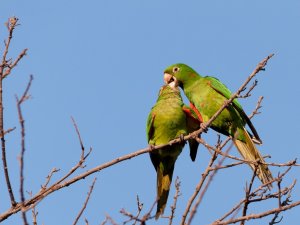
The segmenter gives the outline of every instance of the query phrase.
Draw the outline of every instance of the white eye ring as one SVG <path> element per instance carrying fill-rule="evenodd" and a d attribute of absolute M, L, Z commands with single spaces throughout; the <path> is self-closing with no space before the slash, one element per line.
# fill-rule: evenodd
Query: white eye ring
<path fill-rule="evenodd" d="M 178 67 L 174 67 L 173 70 L 174 73 L 176 73 L 181 69 Z"/>

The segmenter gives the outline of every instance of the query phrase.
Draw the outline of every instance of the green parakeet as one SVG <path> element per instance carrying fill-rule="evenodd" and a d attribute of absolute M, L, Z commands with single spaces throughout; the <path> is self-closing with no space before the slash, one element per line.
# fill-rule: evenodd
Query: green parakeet
<path fill-rule="evenodd" d="M 170 141 L 183 135 L 185 135 L 199 128 L 199 124 L 190 108 L 184 105 L 180 93 L 180 89 L 171 84 L 169 85 L 165 85 L 160 89 L 158 98 L 156 103 L 152 108 L 147 121 L 147 128 L 146 128 L 148 143 L 151 145 L 155 145 L 166 144 Z M 182 150 L 185 144 L 183 140 L 183 142 L 167 146 L 161 149 L 156 150 L 150 153 L 150 157 L 153 165 L 157 173 L 157 205 L 156 220 L 163 213 L 166 205 L 170 188 L 175 162 Z M 198 145 L 198 143 L 194 140 L 189 141 L 190 147 L 190 155 L 192 160 L 195 161 Z"/>
<path fill-rule="evenodd" d="M 175 83 L 175 86 L 180 86 L 191 103 L 197 113 L 198 119 L 201 123 L 209 120 L 224 103 L 224 101 L 231 97 L 231 91 L 222 83 L 216 78 L 209 76 L 203 77 L 190 67 L 184 64 L 174 64 L 166 69 L 164 72 L 164 79 L 166 83 Z M 237 99 L 235 99 L 228 107 L 224 109 L 220 115 L 213 121 L 211 128 L 227 136 L 231 136 L 235 145 L 244 159 L 265 163 L 265 161 L 256 147 L 254 143 L 261 144 L 261 140 L 258 135 L 258 134 L 249 118 L 244 111 Z M 256 173 L 259 179 L 264 183 L 266 183 L 273 179 L 272 175 L 267 165 L 259 164 Z M 253 135 L 248 132 L 245 127 L 246 123 L 252 131 Z M 255 166 L 253 164 L 249 164 L 252 169 L 255 170 Z"/>

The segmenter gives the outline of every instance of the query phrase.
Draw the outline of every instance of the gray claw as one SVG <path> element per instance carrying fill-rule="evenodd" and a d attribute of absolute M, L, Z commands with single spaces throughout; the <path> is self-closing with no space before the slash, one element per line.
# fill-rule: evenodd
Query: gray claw
<path fill-rule="evenodd" d="M 184 136 L 184 134 L 180 134 L 180 136 L 179 137 L 182 143 L 185 143 Z"/>
<path fill-rule="evenodd" d="M 205 125 L 207 124 L 203 122 L 203 123 L 200 124 L 201 129 L 202 128 L 204 133 L 207 133 L 208 129 L 209 128 Z"/>

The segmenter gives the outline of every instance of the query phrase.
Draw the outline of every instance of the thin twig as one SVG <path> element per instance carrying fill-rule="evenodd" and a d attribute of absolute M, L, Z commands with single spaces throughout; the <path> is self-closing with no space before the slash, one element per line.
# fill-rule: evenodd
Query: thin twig
<path fill-rule="evenodd" d="M 5 70 L 2 76 L 4 78 L 5 78 L 10 74 L 12 69 L 17 66 L 17 65 L 22 58 L 27 54 L 28 49 L 24 49 L 19 55 L 17 59 L 10 65 L 9 66 L 7 70 Z"/>
<path fill-rule="evenodd" d="M 239 209 L 240 209 L 241 205 L 247 201 L 248 201 L 248 204 L 257 202 L 262 201 L 273 198 L 277 198 L 278 200 L 279 196 L 281 196 L 286 195 L 290 193 L 294 187 L 296 183 L 295 179 L 292 184 L 290 186 L 283 189 L 273 194 L 267 193 L 263 190 L 267 190 L 266 185 L 262 184 L 255 190 L 250 193 L 246 194 L 246 197 L 243 199 L 227 213 L 219 219 L 214 222 L 213 224 L 218 224 L 230 215 L 234 213 L 234 211 L 236 215 Z M 275 181 L 282 180 L 283 178 L 291 168 L 290 166 L 286 171 L 278 176 Z M 228 221 L 234 220 L 234 216 L 233 215 Z M 244 216 L 247 216 L 244 212 Z M 253 176 L 252 179 L 253 181 Z"/>
<path fill-rule="evenodd" d="M 9 133 L 15 130 L 17 128 L 15 127 L 11 128 L 10 128 L 5 131 L 4 132 L 4 136 Z M 0 137 L 1 139 L 1 135 Z"/>
<path fill-rule="evenodd" d="M 117 225 L 117 223 L 107 214 L 105 219 L 101 224 L 101 225 L 105 225 L 108 221 L 110 221 L 112 225 Z"/>
<path fill-rule="evenodd" d="M 137 194 L 137 205 L 138 211 L 136 217 L 137 218 L 138 218 L 143 208 L 143 203 L 140 203 L 139 197 Z M 135 220 L 133 224 L 134 225 L 136 224 L 137 220 Z"/>
<path fill-rule="evenodd" d="M 41 186 L 41 189 L 45 190 L 47 187 L 47 186 L 49 183 L 54 173 L 58 172 L 60 169 L 53 168 L 49 174 L 50 175 L 47 175 L 45 184 Z"/>
<path fill-rule="evenodd" d="M 2 56 L 2 61 L 0 65 L 0 133 L 1 139 L 2 157 L 4 173 L 7 187 L 12 207 L 16 206 L 17 203 L 16 203 L 11 184 L 9 176 L 7 160 L 6 159 L 6 148 L 4 134 L 4 120 L 3 99 L 3 85 L 4 71 L 7 66 L 7 56 L 10 44 L 13 34 L 13 32 L 17 24 L 18 19 L 15 17 L 10 17 L 7 23 L 8 33 L 8 37 L 6 42 L 5 43 L 5 47 L 4 52 Z"/>
<path fill-rule="evenodd" d="M 262 96 L 260 96 L 258 100 L 257 104 L 253 112 L 248 116 L 250 120 L 251 119 L 257 114 L 259 114 L 262 112 L 257 111 L 262 107 L 261 104 L 264 97 Z"/>
<path fill-rule="evenodd" d="M 32 218 L 33 222 L 32 220 L 33 224 L 33 225 L 37 225 L 37 218 L 38 212 L 37 212 L 35 207 L 32 207 L 32 211 L 31 209 L 32 213 Z M 32 196 L 32 192 L 30 191 L 31 192 L 27 192 L 31 198 Z"/>
<path fill-rule="evenodd" d="M 256 79 L 248 90 L 246 94 L 238 96 L 240 98 L 247 98 L 251 96 L 251 91 L 257 86 L 258 82 Z"/>
<path fill-rule="evenodd" d="M 242 199 L 241 201 L 228 212 L 219 219 L 216 221 L 222 221 L 230 215 L 241 207 L 241 206 L 245 201 L 245 199 Z"/>
<path fill-rule="evenodd" d="M 253 165 L 257 164 L 257 161 L 255 160 L 249 160 L 243 159 L 227 154 L 226 153 L 221 151 L 221 150 L 210 145 L 203 139 L 198 137 L 194 137 L 195 140 L 203 145 L 208 149 L 213 151 L 221 155 L 234 160 L 238 161 L 242 163 L 255 164 Z M 271 166 L 283 167 L 290 166 L 300 166 L 300 164 L 297 164 L 297 158 L 295 159 L 290 161 L 286 163 L 272 163 L 260 162 L 260 164 Z M 229 137 L 225 140 L 227 142 L 232 139 Z M 265 156 L 262 158 L 266 158 L 270 156 Z"/>
<path fill-rule="evenodd" d="M 182 216 L 181 225 L 185 225 L 185 222 L 186 218 L 195 199 L 202 187 L 205 181 L 211 170 L 210 169 L 217 157 L 217 153 L 215 151 L 214 153 L 210 160 L 206 169 L 202 175 L 202 176 L 199 182 L 196 187 L 195 191 L 191 197 L 190 198 L 188 202 L 185 210 Z"/>
<path fill-rule="evenodd" d="M 152 205 L 148 212 L 142 217 L 141 221 L 141 225 L 145 225 L 145 222 L 150 219 L 155 218 L 153 217 L 155 216 L 151 217 L 152 210 L 153 212 L 154 207 L 157 203 L 157 199 Z"/>
<path fill-rule="evenodd" d="M 245 162 L 238 162 L 234 163 L 225 165 L 222 166 L 221 164 L 221 166 L 217 165 L 216 165 L 209 170 L 217 170 L 224 169 L 232 167 L 238 166 L 242 164 L 245 164 Z"/>
<path fill-rule="evenodd" d="M 87 205 L 89 200 L 95 184 L 96 180 L 96 178 L 94 178 L 94 180 L 87 195 L 87 197 L 84 203 L 82 208 L 78 214 L 74 222 L 73 221 L 73 225 L 76 225 L 81 216 L 86 208 Z"/>
<path fill-rule="evenodd" d="M 243 221 L 244 220 L 260 219 L 261 218 L 274 214 L 278 212 L 282 212 L 290 209 L 299 205 L 300 205 L 300 200 L 289 205 L 284 206 L 280 208 L 275 208 L 261 213 L 255 214 L 251 214 L 246 216 L 242 216 L 238 218 L 231 219 L 226 221 L 216 221 L 211 225 L 222 225 L 231 224 Z"/>
<path fill-rule="evenodd" d="M 207 190 L 215 175 L 217 174 L 218 170 L 214 170 L 209 176 L 205 186 L 200 194 L 198 199 L 191 211 L 189 219 L 187 224 L 189 225 L 191 224 L 195 214 L 196 214 L 198 208 Z M 224 155 L 219 161 L 217 165 L 217 166 L 221 166 L 226 158 Z M 227 155 L 232 148 L 233 146 L 233 142 L 227 149 L 225 152 Z M 219 148 L 222 149 L 223 149 L 226 143 L 223 143 L 223 145 L 220 145 Z"/>
<path fill-rule="evenodd" d="M 178 198 L 181 194 L 180 189 L 181 182 L 179 181 L 179 177 L 176 177 L 175 184 L 176 192 L 174 197 L 174 201 L 171 207 L 171 214 L 169 218 L 169 225 L 172 225 L 173 220 L 175 216 L 175 212 Z"/>
<path fill-rule="evenodd" d="M 249 185 L 248 187 L 246 183 L 245 196 L 245 198 L 243 210 L 242 216 L 246 216 L 247 215 L 248 205 L 250 204 L 249 202 L 251 194 L 250 196 L 250 194 L 256 174 L 258 167 L 259 166 L 255 165 L 255 171 L 254 169 L 253 174 Z M 245 221 L 241 221 L 241 225 L 244 225 L 245 223 Z"/>
<path fill-rule="evenodd" d="M 31 76 L 27 86 L 21 98 L 20 99 L 16 96 L 17 107 L 19 119 L 19 121 L 21 128 L 21 151 L 19 160 L 20 162 L 20 188 L 21 204 L 24 204 L 25 200 L 24 189 L 24 164 L 25 144 L 25 126 L 24 119 L 22 114 L 21 105 L 27 98 L 28 100 L 28 92 L 30 88 L 33 78 L 32 74 Z M 24 211 L 22 211 L 22 215 L 23 221 L 25 225 L 28 225 L 28 222 L 26 216 L 26 212 Z"/>
<path fill-rule="evenodd" d="M 83 143 L 79 129 L 76 122 L 72 116 L 71 119 L 75 128 L 76 132 L 77 133 L 81 148 L 82 152 L 81 156 L 81 160 L 84 160 L 85 148 L 83 144 Z"/>

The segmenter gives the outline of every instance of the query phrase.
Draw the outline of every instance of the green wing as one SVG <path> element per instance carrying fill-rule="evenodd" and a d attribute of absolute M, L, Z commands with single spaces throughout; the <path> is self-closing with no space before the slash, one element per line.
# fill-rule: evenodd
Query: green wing
<path fill-rule="evenodd" d="M 262 142 L 254 126 L 251 121 L 247 115 L 244 111 L 241 105 L 236 98 L 232 102 L 232 103 L 234 107 L 239 113 L 242 119 L 247 123 L 251 130 L 254 136 L 257 143 L 261 144 Z M 222 95 L 227 99 L 229 99 L 230 98 L 232 94 L 230 90 L 221 82 L 216 78 L 214 77 L 208 76 L 204 78 L 210 81 L 210 86 L 217 92 Z"/>
<path fill-rule="evenodd" d="M 182 108 L 185 113 L 186 117 L 187 129 L 188 133 L 192 133 L 194 131 L 199 129 L 200 127 L 200 122 L 198 121 L 196 113 L 188 106 L 184 104 L 183 108 Z M 195 161 L 199 144 L 194 138 L 188 140 L 190 149 L 190 157 L 192 161 Z M 200 138 L 200 133 L 199 136 Z"/>
<path fill-rule="evenodd" d="M 154 129 L 153 131 L 154 127 L 153 129 L 153 124 L 155 117 L 155 116 L 152 110 L 151 111 L 148 116 L 147 123 L 146 131 L 147 137 L 147 143 L 148 141 L 148 144 L 151 139 L 153 135 Z"/>
<path fill-rule="evenodd" d="M 214 77 L 207 76 L 206 79 L 210 81 L 211 87 L 220 94 L 224 96 L 224 97 L 228 99 L 230 98 L 232 94 L 230 90 L 221 82 L 216 78 Z M 239 103 L 237 99 L 234 99 L 233 102 L 234 107 L 239 111 L 241 110 L 243 111 L 241 104 Z"/>

